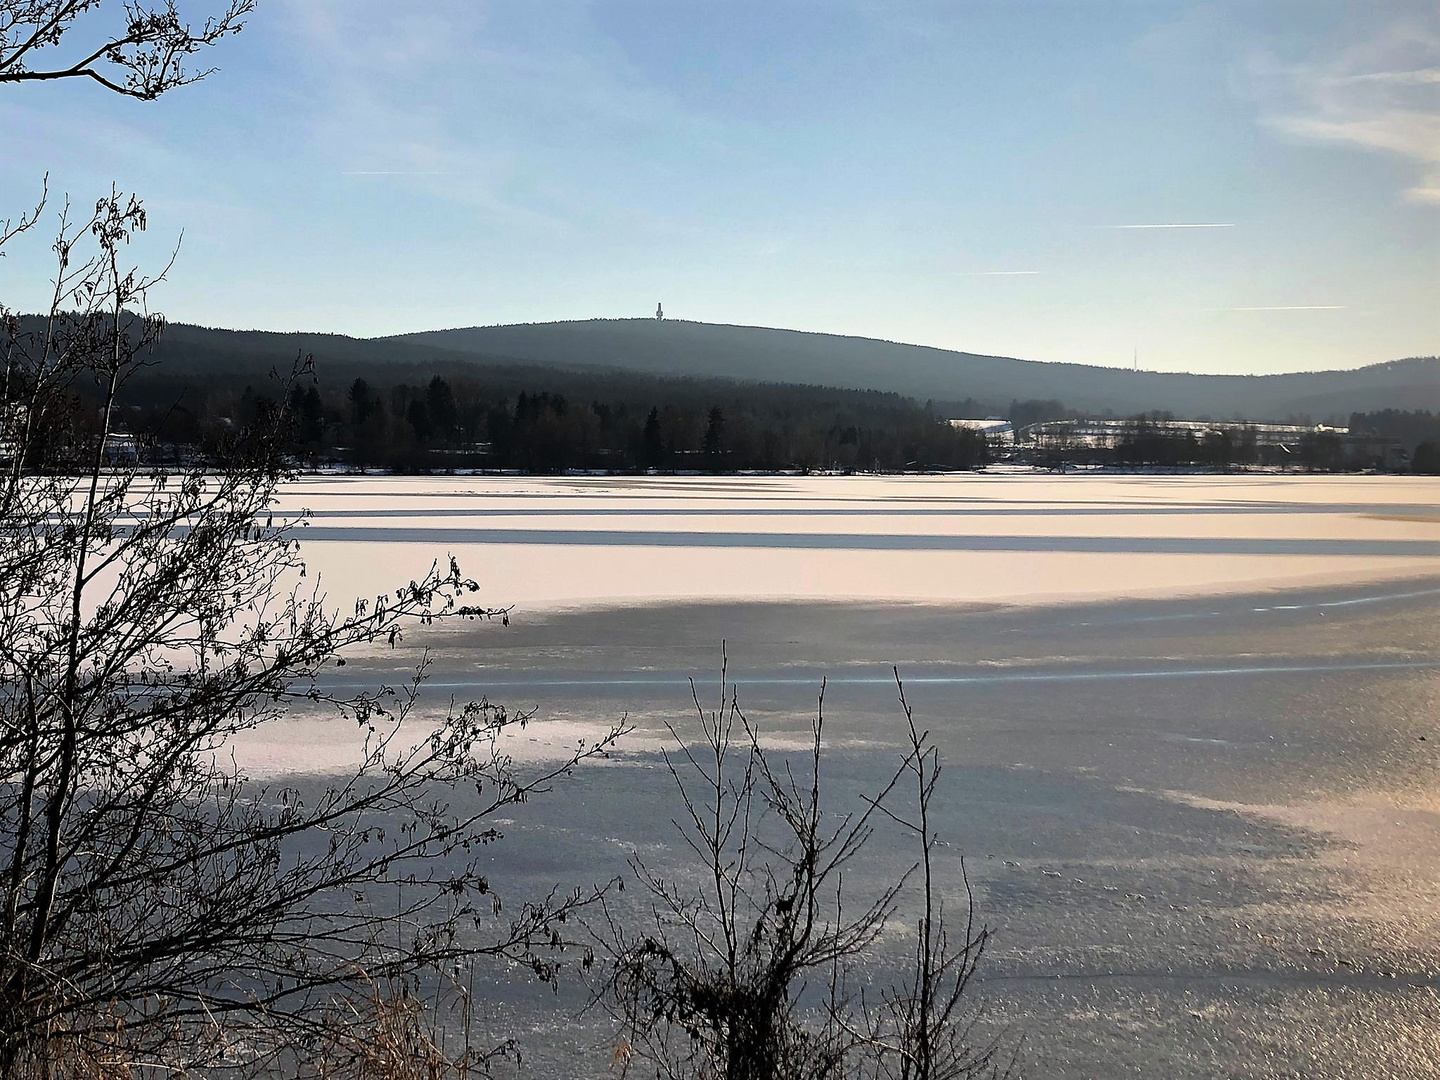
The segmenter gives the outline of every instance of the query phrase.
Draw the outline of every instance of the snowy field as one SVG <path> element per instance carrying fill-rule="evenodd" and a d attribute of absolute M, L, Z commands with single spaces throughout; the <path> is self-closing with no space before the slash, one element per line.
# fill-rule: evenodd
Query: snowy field
<path fill-rule="evenodd" d="M 337 599 L 393 586 L 452 553 L 485 586 L 488 601 L 531 610 L 705 600 L 869 600 L 944 603 L 1028 603 L 1217 594 L 1395 579 L 1440 572 L 1440 479 L 1391 477 L 1217 476 L 1051 476 L 1003 474 L 923 477 L 532 478 L 528 477 L 312 478 L 286 488 L 281 506 L 313 510 L 303 550 Z"/>

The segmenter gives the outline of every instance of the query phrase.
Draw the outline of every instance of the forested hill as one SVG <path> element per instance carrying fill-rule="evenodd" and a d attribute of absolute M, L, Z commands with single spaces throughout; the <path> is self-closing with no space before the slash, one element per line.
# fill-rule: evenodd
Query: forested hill
<path fill-rule="evenodd" d="M 226 374 L 261 380 L 271 367 L 287 368 L 298 353 L 313 353 L 319 372 L 339 378 L 351 372 L 377 379 L 389 367 L 397 381 L 423 381 L 436 373 L 457 374 L 476 367 L 518 373 L 536 367 L 601 370 L 882 390 L 939 402 L 970 402 L 975 411 L 1007 415 L 1012 400 L 1060 401 L 1070 412 L 1123 415 L 1163 409 L 1179 416 L 1283 421 L 1295 417 L 1342 420 L 1352 413 L 1395 409 L 1440 411 L 1440 358 L 1396 360 L 1359 369 L 1266 376 L 1209 376 L 1131 371 L 988 356 L 860 338 L 760 328 L 648 319 L 580 321 L 433 331 L 376 339 L 358 339 L 341 335 L 219 330 L 172 322 L 157 349 L 158 372 L 178 378 Z"/>
<path fill-rule="evenodd" d="M 409 345 L 425 345 L 545 365 L 610 367 L 653 373 L 712 376 L 894 391 L 924 400 L 977 400 L 997 412 L 1014 399 L 1058 399 L 1077 411 L 1125 415 L 1150 410 L 1166 410 L 1181 416 L 1280 420 L 1307 415 L 1318 421 L 1383 408 L 1440 409 L 1440 358 L 1398 360 L 1357 369 L 1262 376 L 1220 376 L 1146 372 L 980 355 L 857 337 L 673 320 L 627 319 L 525 324 L 421 332 L 379 340 Z"/>
<path fill-rule="evenodd" d="M 455 351 L 416 341 L 356 338 L 335 334 L 216 329 L 181 323 L 169 323 L 155 350 L 156 367 L 164 377 L 236 375 L 262 379 L 272 368 L 287 371 L 298 356 L 310 355 L 320 371 L 342 375 L 355 368 L 373 369 L 411 367 L 428 379 L 436 371 L 456 371 L 473 367 L 479 358 L 471 351 Z M 408 373 L 396 371 L 397 380 Z"/>

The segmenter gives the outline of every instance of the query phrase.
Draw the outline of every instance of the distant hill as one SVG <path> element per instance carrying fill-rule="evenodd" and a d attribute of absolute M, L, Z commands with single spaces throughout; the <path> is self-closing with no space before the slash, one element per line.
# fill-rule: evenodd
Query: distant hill
<path fill-rule="evenodd" d="M 723 377 L 893 391 L 927 400 L 974 399 L 1001 410 L 1013 399 L 1059 399 L 1078 411 L 1125 414 L 1158 409 L 1184 416 L 1276 420 L 1305 415 L 1318 421 L 1383 408 L 1440 409 L 1440 358 L 1411 358 L 1356 369 L 1259 376 L 1198 375 L 1149 372 L 1022 360 L 847 336 L 674 320 L 628 319 L 509 325 L 422 332 L 375 340 L 367 345 L 424 346 L 520 362 L 569 367 L 605 367 L 660 374 Z"/>
<path fill-rule="evenodd" d="M 216 329 L 172 322 L 166 326 L 155 353 L 161 373 L 166 376 L 242 374 L 261 379 L 274 367 L 286 371 L 298 355 L 311 355 L 322 374 L 327 368 L 345 372 L 355 368 L 405 366 L 428 369 L 434 369 L 473 366 L 478 358 L 470 351 L 459 352 L 416 341 L 356 338 L 335 334 Z"/>
<path fill-rule="evenodd" d="M 1319 421 L 1390 408 L 1440 410 L 1440 358 L 1402 359 L 1357 369 L 1262 376 L 1186 375 L 1028 361 L 853 337 L 671 320 L 638 319 L 577 321 L 433 331 L 375 339 L 359 339 L 341 335 L 224 330 L 170 323 L 157 351 L 157 374 L 167 379 L 237 374 L 260 381 L 273 366 L 285 368 L 298 353 L 313 353 L 321 376 L 382 378 L 393 367 L 396 382 L 483 368 L 485 377 L 519 385 L 527 368 L 563 368 L 600 377 L 604 371 L 622 370 L 655 376 L 787 383 L 894 392 L 920 399 L 953 402 L 972 399 L 980 410 L 1002 412 L 1015 399 L 1057 399 L 1076 412 L 1125 414 L 1164 409 L 1181 416 L 1281 421 L 1304 415 Z"/>

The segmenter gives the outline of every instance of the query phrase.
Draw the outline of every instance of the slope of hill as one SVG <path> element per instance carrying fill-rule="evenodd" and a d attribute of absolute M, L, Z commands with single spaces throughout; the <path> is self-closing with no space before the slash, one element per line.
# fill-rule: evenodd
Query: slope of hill
<path fill-rule="evenodd" d="M 1058 399 L 1077 412 L 1130 414 L 1159 409 L 1183 416 L 1282 421 L 1296 416 L 1343 420 L 1353 412 L 1391 408 L 1440 410 L 1440 358 L 1410 358 L 1355 369 L 1262 376 L 1216 376 L 1132 371 L 989 356 L 861 338 L 761 328 L 649 319 L 583 321 L 432 331 L 371 340 L 340 335 L 223 330 L 171 323 L 157 350 L 158 373 L 181 378 L 226 373 L 259 380 L 273 367 L 286 368 L 299 353 L 312 353 L 322 377 L 364 374 L 369 378 L 393 367 L 396 381 L 479 367 L 513 382 L 529 367 L 557 367 L 593 373 L 620 370 L 659 376 L 787 383 L 896 392 L 922 400 L 955 401 L 972 398 L 994 413 L 1005 410 L 1013 399 Z"/>
<path fill-rule="evenodd" d="M 166 376 L 236 373 L 262 379 L 273 367 L 285 371 L 298 356 L 311 354 L 319 371 L 388 366 L 407 366 L 431 369 L 473 366 L 477 359 L 473 351 L 455 351 L 421 342 L 390 339 L 363 339 L 334 334 L 226 330 L 179 323 L 168 324 L 155 352 L 160 370 Z"/>
<path fill-rule="evenodd" d="M 975 399 L 1000 409 L 1016 398 L 1054 398 L 1080 411 L 1128 413 L 1159 409 L 1187 416 L 1241 417 L 1254 420 L 1281 420 L 1305 414 L 1318 420 L 1387 407 L 1440 409 L 1440 360 L 1434 357 L 1392 361 L 1358 369 L 1261 376 L 1227 376 L 1162 373 L 1021 360 L 846 336 L 674 320 L 628 319 L 510 325 L 421 332 L 379 340 L 556 366 L 597 366 L 663 374 L 699 375 L 896 391 L 922 399 Z"/>

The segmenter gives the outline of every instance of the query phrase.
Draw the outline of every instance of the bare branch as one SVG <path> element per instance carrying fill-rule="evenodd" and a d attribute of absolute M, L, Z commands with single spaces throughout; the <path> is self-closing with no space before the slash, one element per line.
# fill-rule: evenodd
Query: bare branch
<path fill-rule="evenodd" d="M 153 3 L 129 0 L 123 5 L 103 0 L 0 0 L 0 83 L 42 82 L 84 78 L 123 96 L 149 101 L 172 89 L 197 82 L 215 71 L 190 67 L 192 57 L 240 31 L 255 8 L 257 0 L 224 0 L 224 7 L 198 24 L 186 20 L 175 0 Z M 120 8 L 123 26 L 108 30 L 104 16 Z M 64 54 L 71 45 L 69 58 L 55 58 L 52 51 Z"/>

